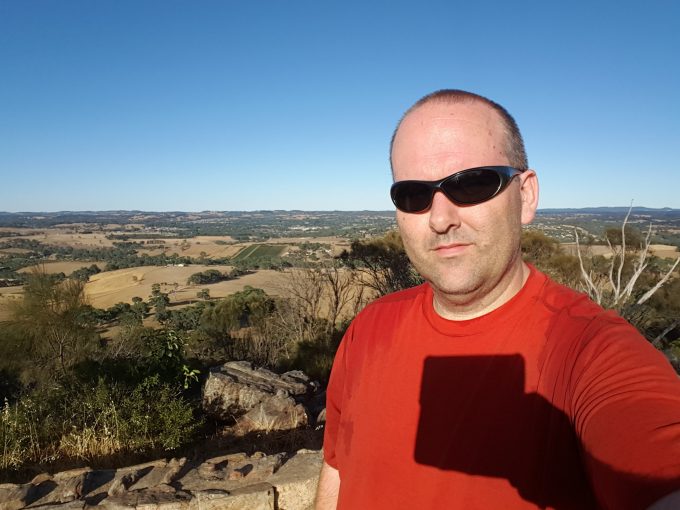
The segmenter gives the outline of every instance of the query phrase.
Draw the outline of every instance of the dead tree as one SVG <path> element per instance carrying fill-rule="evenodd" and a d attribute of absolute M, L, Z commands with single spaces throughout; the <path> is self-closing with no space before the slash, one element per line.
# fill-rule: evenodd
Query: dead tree
<path fill-rule="evenodd" d="M 647 267 L 649 262 L 649 250 L 652 231 L 651 222 L 643 240 L 642 245 L 633 262 L 633 272 L 626 280 L 622 277 L 627 254 L 626 243 L 626 226 L 632 210 L 632 203 L 622 223 L 621 232 L 621 246 L 613 245 L 607 237 L 607 243 L 612 255 L 608 268 L 607 280 L 599 279 L 590 271 L 586 271 L 581 252 L 579 241 L 578 231 L 574 229 L 578 256 L 582 278 L 588 294 L 594 301 L 603 306 L 619 310 L 630 301 L 636 284 L 639 278 Z M 646 302 L 670 277 L 680 262 L 679 257 L 664 275 L 656 284 L 635 301 L 634 305 L 640 305 Z"/>

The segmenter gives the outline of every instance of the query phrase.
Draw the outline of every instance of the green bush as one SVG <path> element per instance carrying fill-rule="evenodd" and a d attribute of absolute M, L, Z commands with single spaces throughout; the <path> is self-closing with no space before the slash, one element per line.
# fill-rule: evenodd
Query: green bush
<path fill-rule="evenodd" d="M 175 449 L 192 441 L 202 422 L 194 417 L 196 410 L 190 402 L 183 398 L 179 386 L 162 382 L 158 376 L 152 376 L 133 387 L 108 382 L 100 378 L 95 384 L 85 385 L 72 381 L 63 386 L 55 387 L 25 396 L 12 406 L 6 401 L 0 416 L 0 443 L 4 446 L 0 459 L 0 470 L 17 469 L 23 466 L 49 463 L 62 458 L 76 458 L 90 461 L 107 456 Z"/>

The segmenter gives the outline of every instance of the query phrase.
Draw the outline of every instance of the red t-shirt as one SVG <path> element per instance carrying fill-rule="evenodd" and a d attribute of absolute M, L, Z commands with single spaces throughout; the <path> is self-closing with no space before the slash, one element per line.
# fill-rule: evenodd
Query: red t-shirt
<path fill-rule="evenodd" d="M 328 388 L 324 456 L 327 463 L 340 471 L 339 509 L 451 508 L 469 509 L 641 509 L 680 487 L 680 381 L 663 355 L 654 349 L 633 327 L 612 312 L 606 312 L 583 295 L 557 284 L 533 268 L 523 289 L 503 306 L 482 317 L 466 321 L 449 321 L 437 315 L 432 306 L 432 291 L 428 284 L 380 298 L 361 312 L 346 333 L 336 356 Z"/>

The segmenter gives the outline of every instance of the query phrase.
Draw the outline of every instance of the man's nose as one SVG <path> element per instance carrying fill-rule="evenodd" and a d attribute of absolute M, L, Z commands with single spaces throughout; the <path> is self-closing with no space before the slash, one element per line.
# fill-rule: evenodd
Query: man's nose
<path fill-rule="evenodd" d="M 448 230 L 460 227 L 460 207 L 447 198 L 445 194 L 440 191 L 435 191 L 431 206 L 429 210 L 429 225 L 433 232 L 440 234 L 445 234 Z"/>

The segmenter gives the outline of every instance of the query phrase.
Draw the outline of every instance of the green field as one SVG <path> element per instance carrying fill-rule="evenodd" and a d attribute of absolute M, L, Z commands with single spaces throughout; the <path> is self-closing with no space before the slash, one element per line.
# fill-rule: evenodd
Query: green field
<path fill-rule="evenodd" d="M 244 261 L 248 259 L 271 258 L 277 257 L 284 251 L 286 247 L 281 245 L 254 244 L 243 248 L 230 259 L 235 262 L 240 261 Z"/>

